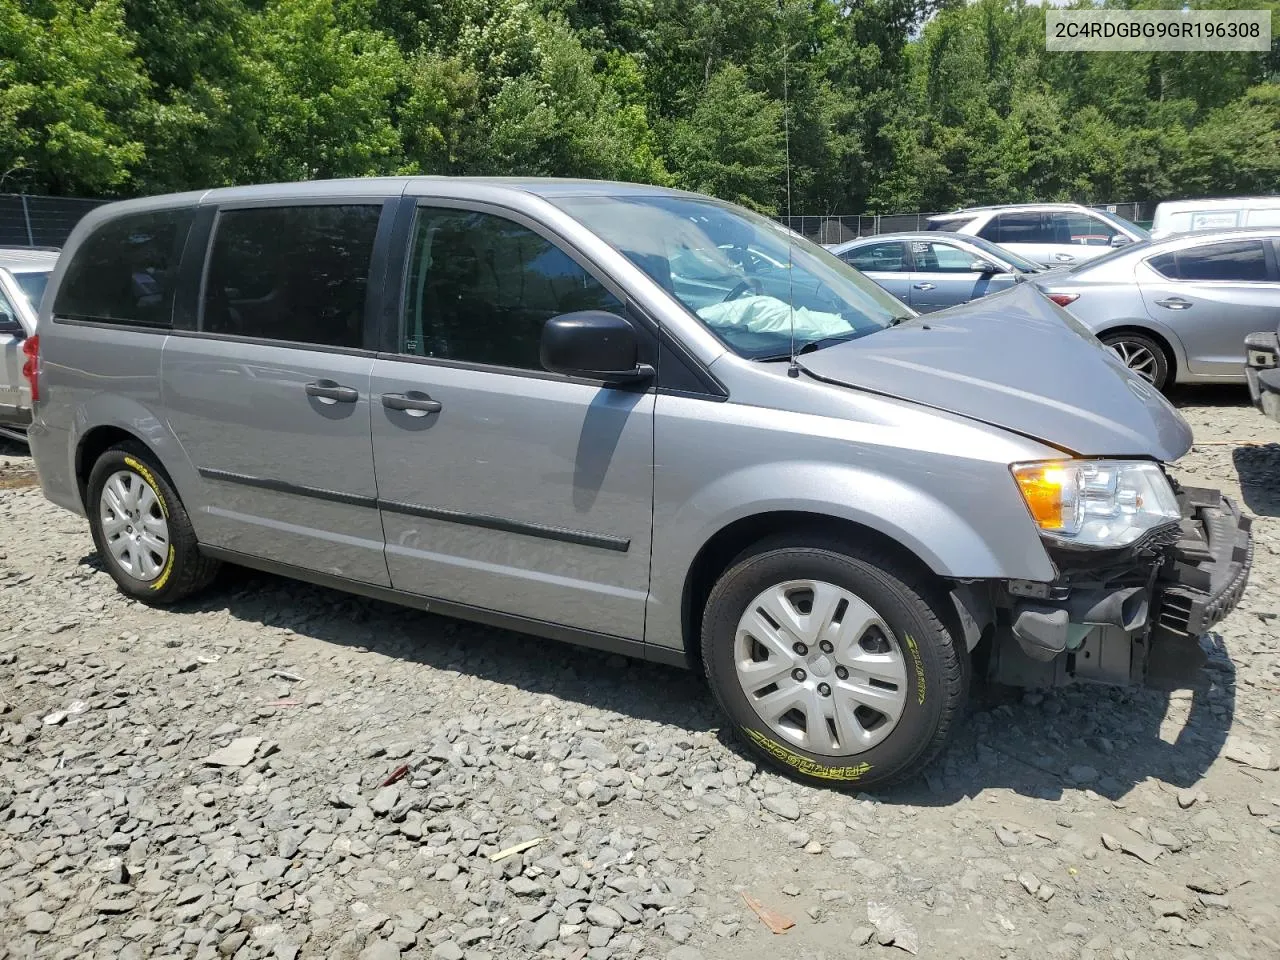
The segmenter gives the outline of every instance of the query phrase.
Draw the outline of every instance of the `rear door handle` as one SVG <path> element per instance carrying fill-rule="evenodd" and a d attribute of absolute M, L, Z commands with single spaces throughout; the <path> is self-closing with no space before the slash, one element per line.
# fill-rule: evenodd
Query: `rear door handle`
<path fill-rule="evenodd" d="M 915 289 L 923 290 L 926 291 L 935 289 L 935 284 L 928 282 L 921 282 L 913 285 Z"/>
<path fill-rule="evenodd" d="M 306 384 L 305 391 L 308 396 L 317 398 L 324 402 L 331 403 L 355 403 L 358 399 L 358 391 L 354 388 L 341 385 L 332 380 L 322 379 Z"/>
<path fill-rule="evenodd" d="M 1190 308 L 1193 304 L 1189 301 L 1183 298 L 1177 296 L 1155 301 L 1157 305 L 1170 309 L 1177 310 L 1182 310 Z"/>
<path fill-rule="evenodd" d="M 432 413 L 439 413 L 442 409 L 442 404 L 438 401 L 432 399 L 426 394 L 419 391 L 408 391 L 404 393 L 388 393 L 381 396 L 382 405 L 388 409 L 406 412 L 409 416 L 422 417 Z"/>

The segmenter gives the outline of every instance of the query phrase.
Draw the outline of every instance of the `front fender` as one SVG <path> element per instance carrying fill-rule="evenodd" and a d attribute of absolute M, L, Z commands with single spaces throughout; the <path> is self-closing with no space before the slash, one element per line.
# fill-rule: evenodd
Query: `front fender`
<path fill-rule="evenodd" d="M 865 526 L 900 544 L 941 577 L 952 579 L 1005 579 L 1052 580 L 1056 574 L 1006 466 L 971 461 L 946 478 L 946 500 L 908 481 L 849 464 L 791 461 L 751 466 L 720 477 L 701 489 L 660 524 L 655 521 L 649 616 L 645 639 L 668 647 L 683 644 L 681 606 L 686 576 L 703 546 L 729 525 L 752 516 L 783 512 L 797 512 L 836 518 Z M 940 476 L 922 462 L 919 476 L 938 484 Z"/>

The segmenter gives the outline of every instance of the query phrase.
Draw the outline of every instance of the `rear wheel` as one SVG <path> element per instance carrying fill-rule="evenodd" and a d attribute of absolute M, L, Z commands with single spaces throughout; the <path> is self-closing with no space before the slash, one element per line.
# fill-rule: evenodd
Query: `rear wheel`
<path fill-rule="evenodd" d="M 85 505 L 95 545 L 107 569 L 123 593 L 152 604 L 164 605 L 176 602 L 206 586 L 216 576 L 219 562 L 202 556 L 185 510 L 170 482 L 149 452 L 137 444 L 123 444 L 107 449 L 94 464 L 88 480 Z"/>
<path fill-rule="evenodd" d="M 764 543 L 732 565 L 714 587 L 705 610 L 702 642 L 704 665 L 712 688 L 741 740 L 758 757 L 799 780 L 851 789 L 878 787 L 917 775 L 945 747 L 968 697 L 969 661 L 964 645 L 945 624 L 945 596 L 926 578 L 878 552 L 834 541 Z"/>
<path fill-rule="evenodd" d="M 1105 335 L 1101 338 L 1103 343 L 1114 351 L 1129 369 L 1161 390 L 1167 385 L 1169 371 L 1169 360 L 1163 348 L 1151 337 L 1135 332 L 1124 331 Z"/>

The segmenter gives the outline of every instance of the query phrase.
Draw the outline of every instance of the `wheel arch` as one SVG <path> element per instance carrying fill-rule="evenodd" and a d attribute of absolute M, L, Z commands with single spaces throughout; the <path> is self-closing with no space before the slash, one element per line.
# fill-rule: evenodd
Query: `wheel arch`
<path fill-rule="evenodd" d="M 80 503 L 87 510 L 86 494 L 88 478 L 97 459 L 109 448 L 122 442 L 133 442 L 149 452 L 181 499 L 187 501 L 192 492 L 198 489 L 198 476 L 177 438 L 165 423 L 144 405 L 125 397 L 110 396 L 94 398 L 92 406 L 82 406 L 76 413 L 71 439 L 71 469 Z M 191 510 L 192 518 L 195 523 L 195 511 Z"/>
<path fill-rule="evenodd" d="M 681 620 L 686 660 L 695 667 L 701 662 L 702 619 L 707 600 L 715 584 L 735 558 L 754 545 L 781 534 L 797 537 L 836 537 L 871 546 L 894 557 L 897 561 L 941 585 L 947 584 L 946 578 L 900 541 L 889 535 L 857 521 L 822 513 L 799 510 L 776 510 L 742 517 L 721 528 L 703 544 L 686 574 L 681 601 Z"/>
<path fill-rule="evenodd" d="M 1163 350 L 1168 368 L 1168 382 L 1173 383 L 1178 381 L 1186 369 L 1186 362 L 1177 339 L 1167 332 L 1142 322 L 1126 321 L 1109 326 L 1096 332 L 1097 339 L 1102 340 L 1106 337 L 1121 333 L 1135 333 L 1152 339 Z"/>

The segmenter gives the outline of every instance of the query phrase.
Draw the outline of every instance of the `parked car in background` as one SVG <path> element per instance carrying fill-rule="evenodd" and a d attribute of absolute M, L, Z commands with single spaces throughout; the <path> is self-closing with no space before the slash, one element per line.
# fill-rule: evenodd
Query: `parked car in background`
<path fill-rule="evenodd" d="M 86 518 L 103 565 L 127 596 L 169 605 L 208 585 L 223 560 L 447 614 L 701 670 L 747 750 L 798 779 L 856 790 L 915 776 L 941 751 L 963 714 L 978 641 L 997 680 L 1042 687 L 1079 680 L 1138 685 L 1162 664 L 1202 662 L 1198 636 L 1237 605 L 1252 557 L 1248 518 L 1214 490 L 1183 494 L 1161 464 L 1188 452 L 1192 431 L 1174 408 L 1026 282 L 1002 296 L 955 307 L 932 325 L 837 258 L 761 216 L 707 197 L 637 185 L 569 180 L 382 178 L 224 189 L 113 204 L 91 212 L 74 230 L 42 308 L 31 446 L 44 495 Z M 783 301 L 759 274 L 788 276 Z"/>
<path fill-rule="evenodd" d="M 963 303 L 1009 288 L 1031 276 L 1040 274 L 1044 267 L 980 238 L 940 232 L 915 232 L 879 235 L 846 242 L 828 248 L 835 255 L 861 272 L 918 312 L 926 313 Z"/>
<path fill-rule="evenodd" d="M 932 217 L 928 221 L 930 230 L 953 232 L 983 238 L 1025 258 L 1049 267 L 1068 265 L 1094 258 L 1112 248 L 1147 239 L 1147 231 L 1117 215 L 1075 204 L 1047 203 L 974 207 Z"/>
<path fill-rule="evenodd" d="M 1171 234 L 1243 227 L 1280 227 L 1280 196 L 1171 201 L 1163 202 L 1157 206 L 1150 232 L 1152 239 L 1161 239 Z"/>
<path fill-rule="evenodd" d="M 0 436 L 23 441 L 31 417 L 30 388 L 23 371 L 28 359 L 24 351 L 35 332 L 39 306 L 47 283 L 58 257 L 57 250 L 21 248 L 0 248 Z"/>
<path fill-rule="evenodd" d="M 1275 332 L 1261 331 L 1250 335 L 1245 341 L 1246 361 L 1246 372 L 1251 398 L 1255 406 L 1265 414 L 1273 419 L 1280 421 L 1280 325 Z"/>
<path fill-rule="evenodd" d="M 1117 353 L 1130 369 L 1161 389 L 1172 383 L 1245 383 L 1245 338 L 1251 333 L 1280 326 L 1280 271 L 1277 264 L 1279 228 L 1209 231 L 1137 244 L 1066 271 L 1058 272 L 1037 281 L 1037 287 L 1070 312 Z"/>

